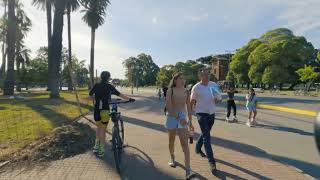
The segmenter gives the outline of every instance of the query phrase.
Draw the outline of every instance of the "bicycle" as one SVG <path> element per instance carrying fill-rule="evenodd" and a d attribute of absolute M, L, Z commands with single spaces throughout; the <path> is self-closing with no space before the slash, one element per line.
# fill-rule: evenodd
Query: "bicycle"
<path fill-rule="evenodd" d="M 110 114 L 111 119 L 114 125 L 112 129 L 112 141 L 111 139 L 112 145 L 112 149 L 114 156 L 115 165 L 118 173 L 120 174 L 121 172 L 121 166 L 122 154 L 124 151 L 125 146 L 123 145 L 124 143 L 124 130 L 123 121 L 121 118 L 121 114 L 122 113 L 118 112 L 118 106 L 119 104 L 123 104 L 131 102 L 132 101 L 120 101 L 118 98 L 117 101 L 109 102 L 109 105 L 113 105 L 112 106 Z M 120 121 L 120 125 L 119 123 Z"/>

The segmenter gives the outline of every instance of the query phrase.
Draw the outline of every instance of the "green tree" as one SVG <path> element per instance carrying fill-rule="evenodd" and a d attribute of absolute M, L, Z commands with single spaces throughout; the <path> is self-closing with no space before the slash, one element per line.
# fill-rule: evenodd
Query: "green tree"
<path fill-rule="evenodd" d="M 141 64 L 141 66 L 139 66 L 141 73 L 140 85 L 143 86 L 148 86 L 155 85 L 156 83 L 156 78 L 159 71 L 159 69 L 158 65 L 155 64 L 151 56 L 143 53 L 139 54 L 137 57 L 138 61 L 139 59 L 139 64 Z"/>
<path fill-rule="evenodd" d="M 82 0 L 82 3 L 85 9 L 81 11 L 85 14 L 82 18 L 85 23 L 91 28 L 91 42 L 90 61 L 90 74 L 91 86 L 93 85 L 94 81 L 94 51 L 95 37 L 95 33 L 96 29 L 104 23 L 106 14 L 106 9 L 109 4 L 110 4 L 109 0 Z"/>
<path fill-rule="evenodd" d="M 1 88 L 3 84 L 2 82 L 5 76 L 6 65 L 7 61 L 7 46 L 6 42 L 7 30 L 7 6 L 8 2 L 7 0 L 3 0 L 1 1 L 4 8 L 3 15 L 3 16 L 0 21 L 0 31 L 1 29 L 0 35 L 0 39 L 2 43 L 1 51 L 2 53 L 2 63 L 0 69 L 0 81 Z"/>
<path fill-rule="evenodd" d="M 304 90 L 309 91 L 313 83 L 316 79 L 320 77 L 320 73 L 315 71 L 315 70 L 316 69 L 311 66 L 305 65 L 304 67 L 297 70 L 296 72 L 299 76 L 301 81 L 306 83 L 306 89 Z"/>
<path fill-rule="evenodd" d="M 269 84 L 278 84 L 287 83 L 295 84 L 300 80 L 295 71 L 307 64 L 310 60 L 315 59 L 315 50 L 312 44 L 303 37 L 295 36 L 289 29 L 279 28 L 267 32 L 258 39 L 253 39 L 245 46 L 237 51 L 233 57 L 230 66 L 230 72 L 235 78 L 238 83 L 247 83 L 262 84 L 260 83 Z"/>
<path fill-rule="evenodd" d="M 170 82 L 171 78 L 172 79 L 174 72 L 174 68 L 176 68 L 172 65 L 164 65 L 164 66 L 160 68 L 160 70 L 157 75 L 157 83 L 155 83 L 159 86 L 168 86 Z"/>

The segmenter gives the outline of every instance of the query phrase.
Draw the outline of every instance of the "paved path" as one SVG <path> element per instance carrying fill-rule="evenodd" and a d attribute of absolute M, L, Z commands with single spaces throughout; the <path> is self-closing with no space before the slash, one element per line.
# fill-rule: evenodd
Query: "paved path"
<path fill-rule="evenodd" d="M 164 126 L 163 128 L 164 118 L 162 112 L 162 106 L 155 97 L 139 97 L 135 104 L 123 106 L 122 110 L 124 117 L 126 133 L 125 139 L 129 146 L 125 151 L 124 163 L 125 162 L 123 175 L 119 176 L 116 172 L 114 168 L 113 158 L 110 152 L 110 142 L 105 143 L 109 151 L 103 159 L 98 159 L 90 152 L 66 159 L 54 162 L 45 167 L 38 166 L 33 168 L 7 168 L 0 170 L 0 179 L 87 179 L 135 179 L 139 180 L 148 179 L 184 179 L 183 160 L 183 154 L 177 138 L 176 147 L 176 153 L 177 161 L 181 164 L 176 168 L 170 168 L 167 164 L 168 157 L 167 142 L 167 136 Z M 196 179 L 306 179 L 307 176 L 286 165 L 282 164 L 270 159 L 275 156 L 267 154 L 264 150 L 252 145 L 238 141 L 243 137 L 235 131 L 231 131 L 222 127 L 236 127 L 217 120 L 216 124 L 213 130 L 213 142 L 215 154 L 219 171 L 216 177 L 209 172 L 207 161 L 194 154 L 194 145 L 190 145 L 191 151 L 192 168 L 200 174 Z M 237 125 L 245 131 L 255 131 L 258 129 L 250 129 L 242 125 Z M 195 120 L 196 136 L 199 136 L 199 128 Z M 265 134 L 261 133 L 259 137 L 263 138 Z M 220 118 L 225 115 L 221 114 Z"/>

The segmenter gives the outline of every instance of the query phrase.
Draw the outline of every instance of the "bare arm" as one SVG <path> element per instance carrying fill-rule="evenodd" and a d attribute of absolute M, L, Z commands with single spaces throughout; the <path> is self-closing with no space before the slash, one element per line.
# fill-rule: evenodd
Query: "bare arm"
<path fill-rule="evenodd" d="M 120 98 L 127 100 L 128 102 L 131 98 L 128 96 L 124 94 L 120 94 L 119 97 L 122 97 Z"/>
<path fill-rule="evenodd" d="M 171 89 L 167 92 L 166 103 L 166 107 L 168 112 L 170 116 L 175 117 L 177 119 L 179 118 L 175 113 L 173 110 L 172 103 L 172 91 Z"/>
<path fill-rule="evenodd" d="M 188 114 L 189 124 L 192 124 L 192 107 L 190 99 L 190 97 L 188 94 L 187 99 L 186 101 Z"/>

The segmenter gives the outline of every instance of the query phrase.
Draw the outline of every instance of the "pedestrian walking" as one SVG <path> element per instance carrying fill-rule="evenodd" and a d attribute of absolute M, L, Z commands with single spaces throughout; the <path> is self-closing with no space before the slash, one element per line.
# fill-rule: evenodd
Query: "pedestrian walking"
<path fill-rule="evenodd" d="M 195 113 L 196 113 L 199 125 L 201 130 L 201 134 L 196 145 L 195 152 L 203 157 L 207 157 L 209 162 L 211 172 L 214 174 L 217 172 L 216 162 L 214 156 L 211 143 L 211 137 L 210 132 L 215 121 L 216 104 L 222 101 L 221 93 L 219 87 L 216 83 L 209 80 L 209 71 L 203 70 L 199 72 L 200 82 L 195 85 L 192 89 L 191 94 L 191 105 L 194 106 Z M 206 154 L 203 153 L 202 148 L 203 144 L 205 149 Z"/>
<path fill-rule="evenodd" d="M 169 140 L 169 145 L 170 159 L 169 164 L 172 168 L 176 166 L 175 155 L 174 156 L 175 146 L 175 140 L 176 134 L 178 134 L 180 141 L 181 146 L 183 150 L 185 159 L 186 175 L 187 180 L 196 174 L 192 171 L 190 167 L 190 153 L 188 141 L 190 134 L 188 128 L 190 131 L 194 131 L 194 128 L 192 124 L 192 115 L 191 110 L 190 97 L 188 92 L 186 88 L 184 88 L 185 81 L 183 76 L 180 72 L 172 78 L 166 100 L 166 105 L 168 113 L 165 126 L 168 132 Z"/>
<path fill-rule="evenodd" d="M 256 94 L 254 89 L 252 88 L 250 88 L 246 97 L 247 102 L 246 103 L 246 107 L 248 111 L 249 115 L 248 116 L 248 120 L 246 124 L 247 126 L 252 127 L 256 125 L 257 125 L 256 117 L 257 115 L 257 102 L 258 102 Z"/>
<path fill-rule="evenodd" d="M 238 120 L 236 115 L 237 111 L 237 110 L 234 98 L 235 90 L 236 89 L 232 86 L 230 86 L 227 91 L 227 97 L 228 95 L 227 104 L 227 114 L 226 121 L 229 122 L 234 121 L 232 122 L 237 122 Z M 230 120 L 231 108 L 233 111 L 233 118 L 231 119 Z"/>

